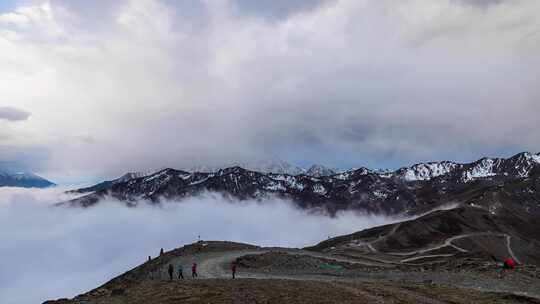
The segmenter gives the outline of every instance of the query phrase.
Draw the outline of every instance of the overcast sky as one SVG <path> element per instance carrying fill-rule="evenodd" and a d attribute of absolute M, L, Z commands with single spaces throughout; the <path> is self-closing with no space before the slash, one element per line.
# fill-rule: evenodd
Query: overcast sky
<path fill-rule="evenodd" d="M 483 156 L 505 156 L 521 151 L 540 152 L 540 85 L 540 1 L 534 0 L 316 0 L 251 1 L 247 0 L 125 0 L 113 1 L 53 0 L 1 1 L 0 10 L 0 164 L 16 164 L 58 180 L 121 175 L 124 171 L 221 163 L 277 158 L 300 164 L 319 163 L 335 166 L 395 167 L 428 160 L 470 161 Z"/>

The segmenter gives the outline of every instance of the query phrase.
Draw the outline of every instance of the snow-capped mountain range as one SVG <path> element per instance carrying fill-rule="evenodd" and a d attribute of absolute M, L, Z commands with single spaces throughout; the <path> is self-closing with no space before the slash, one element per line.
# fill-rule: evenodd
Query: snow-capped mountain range
<path fill-rule="evenodd" d="M 394 171 L 383 169 L 372 170 L 364 167 L 345 170 L 341 170 L 318 164 L 313 165 L 307 169 L 282 161 L 247 163 L 236 162 L 225 166 L 195 166 L 183 171 L 194 173 L 215 173 L 221 170 L 234 167 L 239 167 L 248 170 L 268 174 L 283 174 L 292 176 L 303 175 L 315 177 L 321 177 L 334 176 L 339 179 L 345 179 L 353 172 L 367 174 L 376 174 L 382 177 L 389 178 L 400 178 L 407 182 L 422 181 L 427 181 L 437 177 L 445 175 L 455 171 L 463 171 L 461 181 L 468 182 L 480 178 L 498 175 L 516 175 L 522 177 L 528 176 L 530 172 L 536 165 L 540 164 L 540 153 L 536 154 L 525 152 L 516 155 L 508 159 L 500 158 L 483 158 L 473 163 L 463 164 L 448 161 L 421 163 L 413 165 L 409 167 L 403 167 Z M 124 182 L 133 179 L 148 176 L 167 168 L 163 168 L 154 171 L 136 172 L 129 172 L 118 178 L 108 182 Z M 511 162 L 510 166 L 507 161 Z"/>
<path fill-rule="evenodd" d="M 271 196 L 284 197 L 294 202 L 301 208 L 322 210 L 333 214 L 338 211 L 351 209 L 382 214 L 413 213 L 420 212 L 425 208 L 431 208 L 460 200 L 463 193 L 473 193 L 487 187 L 502 186 L 516 182 L 521 183 L 528 178 L 540 178 L 540 154 L 521 153 L 507 159 L 497 158 L 484 158 L 471 163 L 461 164 L 446 161 L 418 164 L 393 171 L 376 171 L 365 168 L 352 169 L 344 172 L 337 172 L 318 166 L 298 174 L 279 173 L 269 169 L 264 172 L 246 169 L 239 166 L 203 172 L 192 172 L 167 168 L 151 174 L 132 174 L 87 188 L 75 190 L 75 192 L 88 194 L 70 202 L 71 205 L 92 206 L 108 195 L 132 205 L 142 201 L 158 203 L 163 199 L 179 201 L 183 198 L 209 192 L 216 192 L 238 199 L 261 199 Z M 540 200 L 529 198 L 520 198 L 521 202 L 531 210 L 540 209 Z M 530 187 L 522 191 L 536 195 L 536 189 Z"/>
<path fill-rule="evenodd" d="M 389 175 L 395 175 L 400 177 L 407 181 L 413 181 L 430 180 L 437 177 L 442 176 L 456 172 L 459 172 L 461 182 L 470 182 L 480 178 L 484 178 L 499 175 L 521 177 L 528 177 L 532 170 L 540 164 L 540 153 L 534 154 L 528 152 L 524 152 L 507 159 L 501 158 L 483 158 L 475 162 L 467 164 L 460 164 L 446 161 L 440 162 L 423 163 L 414 165 L 410 167 L 398 169 L 395 173 Z"/>

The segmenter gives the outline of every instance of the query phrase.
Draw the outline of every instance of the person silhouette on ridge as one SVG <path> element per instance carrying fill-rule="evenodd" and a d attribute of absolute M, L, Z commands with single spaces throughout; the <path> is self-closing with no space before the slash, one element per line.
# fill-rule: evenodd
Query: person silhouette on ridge
<path fill-rule="evenodd" d="M 198 277 L 197 268 L 197 263 L 193 263 L 192 268 L 192 278 L 194 278 Z"/>
<path fill-rule="evenodd" d="M 169 280 L 170 281 L 174 280 L 173 279 L 173 277 L 174 269 L 172 264 L 169 264 L 168 268 Z"/>
<path fill-rule="evenodd" d="M 237 265 L 236 261 L 235 261 L 231 263 L 231 267 L 232 279 L 235 279 L 236 275 Z"/>
<path fill-rule="evenodd" d="M 182 280 L 184 279 L 183 272 L 183 266 L 180 264 L 178 267 L 178 279 L 182 279 Z"/>

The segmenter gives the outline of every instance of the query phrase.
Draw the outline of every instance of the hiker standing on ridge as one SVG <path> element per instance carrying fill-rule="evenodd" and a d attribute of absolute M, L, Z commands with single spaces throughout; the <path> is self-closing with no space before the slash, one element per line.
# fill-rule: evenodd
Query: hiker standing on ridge
<path fill-rule="evenodd" d="M 198 277 L 197 270 L 197 263 L 193 263 L 192 268 L 192 278 L 194 278 Z"/>
<path fill-rule="evenodd" d="M 184 279 L 183 274 L 183 266 L 180 264 L 178 267 L 178 279 L 182 279 L 182 280 Z"/>
<path fill-rule="evenodd" d="M 235 279 L 237 267 L 236 261 L 233 261 L 231 264 L 232 279 Z"/>
<path fill-rule="evenodd" d="M 173 277 L 174 269 L 172 264 L 169 264 L 168 268 L 169 280 L 170 281 L 174 280 L 173 279 Z"/>

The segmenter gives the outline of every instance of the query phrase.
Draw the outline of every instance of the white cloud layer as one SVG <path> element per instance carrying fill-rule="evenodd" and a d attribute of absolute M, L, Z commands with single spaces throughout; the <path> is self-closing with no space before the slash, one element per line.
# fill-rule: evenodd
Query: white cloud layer
<path fill-rule="evenodd" d="M 62 201 L 68 198 L 60 189 L 36 190 L 9 188 L 0 188 L 0 287 L 3 304 L 40 303 L 45 300 L 63 297 L 71 297 L 94 288 L 112 278 L 146 261 L 148 255 L 156 256 L 161 248 L 168 250 L 196 241 L 198 235 L 207 240 L 226 240 L 250 243 L 258 245 L 300 247 L 316 244 L 330 236 L 341 235 L 397 220 L 374 216 L 358 216 L 351 213 L 345 213 L 336 218 L 311 215 L 294 208 L 286 202 L 273 200 L 262 203 L 251 202 L 229 203 L 216 196 L 210 196 L 199 199 L 189 199 L 180 203 L 165 203 L 162 208 L 147 206 L 128 208 L 112 201 L 104 202 L 93 208 L 87 209 L 50 207 L 51 203 Z"/>
<path fill-rule="evenodd" d="M 291 160 L 314 160 L 333 165 L 392 165 L 415 161 L 442 159 L 469 160 L 480 156 L 518 150 L 540 151 L 540 130 L 538 121 L 540 89 L 540 2 L 535 0 L 484 1 L 466 0 L 440 0 L 372 1 L 364 0 L 318 1 L 316 6 L 297 1 L 290 7 L 279 1 L 272 16 L 257 13 L 258 6 L 253 4 L 242 11 L 242 1 L 188 1 L 184 2 L 143 0 L 101 1 L 55 1 L 31 1 L 0 17 L 0 97 L 12 106 L 30 111 L 33 119 L 0 132 L 0 145 L 39 146 L 50 150 L 45 170 L 53 173 L 80 172 L 87 174 L 116 176 L 128 170 L 142 170 L 165 166 L 188 167 L 195 163 L 215 164 L 275 156 Z"/>

